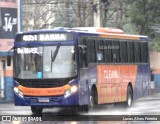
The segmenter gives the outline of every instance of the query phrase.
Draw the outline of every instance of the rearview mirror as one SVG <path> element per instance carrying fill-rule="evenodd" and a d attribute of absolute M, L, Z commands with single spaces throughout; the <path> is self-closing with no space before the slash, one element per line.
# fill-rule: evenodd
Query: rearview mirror
<path fill-rule="evenodd" d="M 11 54 L 10 56 L 11 51 L 15 48 L 13 47 L 8 51 L 7 60 L 7 66 L 11 66 Z"/>
<path fill-rule="evenodd" d="M 11 66 L 11 56 L 8 55 L 7 58 L 7 66 Z"/>

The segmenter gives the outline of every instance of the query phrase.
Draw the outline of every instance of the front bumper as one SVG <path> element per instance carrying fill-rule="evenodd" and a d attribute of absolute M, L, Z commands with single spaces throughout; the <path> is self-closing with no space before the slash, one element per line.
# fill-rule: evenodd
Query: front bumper
<path fill-rule="evenodd" d="M 34 106 L 49 107 L 55 107 L 70 106 L 74 106 L 79 105 L 78 92 L 76 93 L 71 95 L 66 98 L 63 96 L 56 96 L 50 97 L 52 96 L 44 97 L 34 97 L 24 96 L 23 98 L 19 96 L 19 95 L 15 93 L 14 95 L 15 101 L 14 101 L 16 106 Z M 40 99 L 46 99 L 49 101 L 40 101 Z"/>

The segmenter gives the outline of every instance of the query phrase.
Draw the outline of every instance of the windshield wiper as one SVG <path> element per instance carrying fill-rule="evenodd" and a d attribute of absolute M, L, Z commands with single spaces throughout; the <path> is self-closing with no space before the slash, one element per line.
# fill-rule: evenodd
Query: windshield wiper
<path fill-rule="evenodd" d="M 61 45 L 60 42 L 57 46 L 55 51 L 54 52 L 53 54 L 51 49 L 51 73 L 52 71 L 52 64 L 55 60 L 58 53 L 59 49 Z"/>

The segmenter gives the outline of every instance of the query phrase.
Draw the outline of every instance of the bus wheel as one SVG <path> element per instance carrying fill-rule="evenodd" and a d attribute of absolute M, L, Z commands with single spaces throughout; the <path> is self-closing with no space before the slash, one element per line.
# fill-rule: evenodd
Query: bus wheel
<path fill-rule="evenodd" d="M 43 108 L 35 107 L 36 106 L 31 106 L 31 110 L 33 114 L 39 115 L 42 114 Z"/>
<path fill-rule="evenodd" d="M 89 102 L 89 109 L 93 110 L 91 109 L 93 109 L 95 105 L 93 104 L 95 104 L 94 101 L 94 96 L 92 95 L 90 95 Z"/>
<path fill-rule="evenodd" d="M 127 93 L 127 97 L 126 106 L 128 107 L 132 106 L 133 97 L 133 93 L 131 88 L 132 87 L 128 86 Z"/>
<path fill-rule="evenodd" d="M 92 89 L 89 99 L 89 107 L 88 105 L 89 109 L 89 110 L 93 110 L 94 107 L 95 109 L 96 104 L 97 106 L 98 100 L 96 89 Z"/>
<path fill-rule="evenodd" d="M 96 108 L 95 107 L 98 103 L 97 91 L 94 87 L 91 91 L 91 93 L 89 97 L 89 104 L 84 106 L 79 107 L 79 111 L 82 112 L 88 112 L 92 110 L 94 109 L 92 108 Z"/>

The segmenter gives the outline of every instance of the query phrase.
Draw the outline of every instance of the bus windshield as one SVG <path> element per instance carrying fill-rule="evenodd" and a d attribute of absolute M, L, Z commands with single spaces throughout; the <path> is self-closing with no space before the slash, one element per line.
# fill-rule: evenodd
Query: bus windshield
<path fill-rule="evenodd" d="M 63 78 L 72 77 L 76 76 L 77 72 L 77 65 L 75 59 L 75 50 L 74 46 L 64 46 L 56 45 L 58 46 L 54 46 L 34 47 L 30 48 L 26 47 L 18 48 L 15 50 L 15 60 L 14 58 L 15 67 L 14 74 L 15 78 L 28 79 L 32 79 L 45 78 L 43 79 L 50 78 Z"/>

